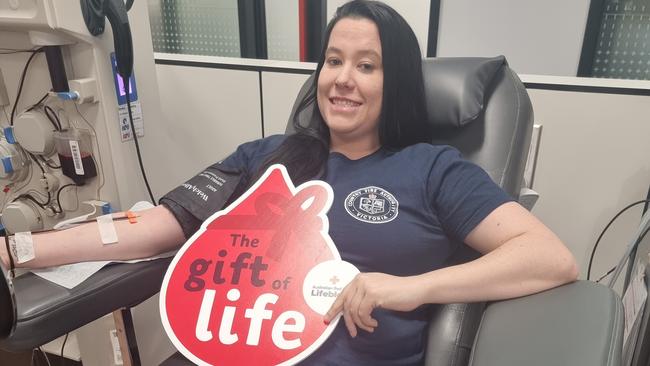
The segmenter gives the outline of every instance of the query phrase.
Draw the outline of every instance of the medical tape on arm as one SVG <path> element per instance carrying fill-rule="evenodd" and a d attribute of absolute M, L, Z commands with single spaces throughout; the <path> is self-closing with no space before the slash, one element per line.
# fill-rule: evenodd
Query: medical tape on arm
<path fill-rule="evenodd" d="M 33 244 L 33 240 L 31 232 L 17 232 L 13 237 L 9 237 L 9 244 L 12 253 L 16 259 L 16 262 L 19 264 L 24 263 L 31 260 L 35 258 L 34 248 Z"/>
<path fill-rule="evenodd" d="M 139 217 L 137 213 L 131 211 L 127 211 L 122 215 L 114 216 L 114 214 L 110 214 L 99 216 L 96 219 L 98 226 L 99 233 L 103 244 L 113 244 L 118 242 L 118 237 L 116 229 L 114 223 L 115 220 L 128 220 L 130 224 L 134 224 L 138 222 L 137 219 Z"/>
<path fill-rule="evenodd" d="M 113 222 L 113 218 L 112 214 L 107 214 L 96 218 L 97 223 L 101 240 L 103 244 L 113 244 L 118 242 L 118 238 L 115 226 Z"/>

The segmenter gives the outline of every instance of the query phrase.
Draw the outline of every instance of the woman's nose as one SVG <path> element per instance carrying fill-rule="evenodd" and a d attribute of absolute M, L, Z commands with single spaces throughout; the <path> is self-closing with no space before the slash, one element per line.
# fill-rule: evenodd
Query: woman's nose
<path fill-rule="evenodd" d="M 348 88 L 352 87 L 352 82 L 349 68 L 347 67 L 342 67 L 335 80 L 335 85 L 338 87 L 344 88 Z"/>

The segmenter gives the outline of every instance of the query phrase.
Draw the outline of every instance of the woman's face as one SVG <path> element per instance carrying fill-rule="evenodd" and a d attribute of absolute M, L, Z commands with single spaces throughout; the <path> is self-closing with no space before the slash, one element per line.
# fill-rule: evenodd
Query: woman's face
<path fill-rule="evenodd" d="M 330 131 L 332 142 L 343 141 L 358 141 L 370 138 L 378 140 L 378 124 L 382 106 L 383 80 L 382 49 L 378 29 L 374 22 L 367 19 L 344 18 L 337 22 L 331 32 L 323 66 L 318 79 L 317 101 L 322 116 Z"/>

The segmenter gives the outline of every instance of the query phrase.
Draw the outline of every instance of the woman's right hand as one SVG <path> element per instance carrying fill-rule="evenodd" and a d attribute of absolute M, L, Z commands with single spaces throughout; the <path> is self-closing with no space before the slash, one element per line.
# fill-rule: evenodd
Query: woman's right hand
<path fill-rule="evenodd" d="M 324 322 L 328 324 L 341 312 L 351 337 L 356 337 L 358 327 L 368 332 L 373 332 L 378 325 L 377 319 L 372 318 L 372 313 L 375 308 L 380 308 L 397 311 L 411 311 L 423 304 L 422 277 L 418 276 L 401 277 L 382 273 L 360 273 L 342 290 L 329 310 L 325 315 Z"/>

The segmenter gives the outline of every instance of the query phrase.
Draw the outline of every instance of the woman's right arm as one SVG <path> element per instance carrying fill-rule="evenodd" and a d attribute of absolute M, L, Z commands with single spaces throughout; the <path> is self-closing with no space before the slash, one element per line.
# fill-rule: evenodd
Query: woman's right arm
<path fill-rule="evenodd" d="M 33 241 L 35 258 L 19 265 L 14 257 L 15 267 L 34 268 L 39 268 L 85 261 L 106 260 L 123 260 L 144 258 L 176 249 L 186 241 L 180 225 L 170 211 L 163 204 L 151 209 L 137 212 L 137 222 L 132 224 L 127 220 L 117 220 L 113 221 L 117 232 L 118 242 L 113 244 L 102 244 L 97 222 L 92 222 L 64 230 L 33 234 Z M 4 265 L 8 267 L 9 260 L 3 239 L 0 248 L 0 258 Z"/>
<path fill-rule="evenodd" d="M 180 186 L 165 195 L 160 201 L 171 206 L 172 210 L 161 204 L 149 210 L 138 212 L 137 223 L 131 224 L 126 220 L 114 220 L 119 243 L 104 245 L 101 241 L 97 223 L 93 222 L 65 230 L 33 234 L 35 258 L 22 264 L 15 263 L 17 267 L 32 268 L 39 268 L 85 261 L 104 260 L 123 260 L 145 258 L 179 248 L 194 231 L 215 212 L 223 208 L 233 194 L 237 194 L 237 188 L 247 186 L 241 179 L 248 176 L 249 162 L 253 159 L 259 159 L 277 148 L 284 140 L 283 136 L 278 135 L 240 145 L 234 153 L 224 160 L 208 167 L 203 171 Z M 2 238 L 0 238 L 0 260 L 8 267 L 9 258 Z M 186 189 L 188 185 L 204 191 L 211 191 L 209 200 L 197 196 L 194 191 Z M 121 212 L 117 217 L 125 215 Z"/>

